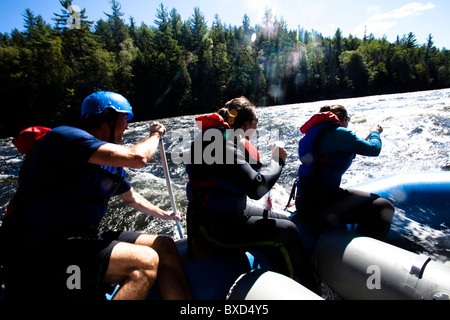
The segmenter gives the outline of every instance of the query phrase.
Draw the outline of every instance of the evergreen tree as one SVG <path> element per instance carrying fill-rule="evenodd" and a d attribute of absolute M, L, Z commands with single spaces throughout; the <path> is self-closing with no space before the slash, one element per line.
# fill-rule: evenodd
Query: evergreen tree
<path fill-rule="evenodd" d="M 171 26 L 169 20 L 169 14 L 167 10 L 164 6 L 162 2 L 157 10 L 157 18 L 159 19 L 154 20 L 155 24 L 158 26 L 158 30 L 164 34 L 170 35 L 171 37 Z"/>
<path fill-rule="evenodd" d="M 183 23 L 181 17 L 178 13 L 176 9 L 172 9 L 170 12 L 170 18 L 169 20 L 172 31 L 173 38 L 180 44 L 182 43 L 182 29 Z"/>
<path fill-rule="evenodd" d="M 124 20 L 121 17 L 125 15 L 121 11 L 121 6 L 119 2 L 115 0 L 110 0 L 110 2 L 112 13 L 110 14 L 105 13 L 108 18 L 107 24 L 108 23 L 110 29 L 111 37 L 108 49 L 110 51 L 116 52 L 120 51 L 120 44 L 126 40 L 129 37 L 128 28 L 125 24 Z"/>
<path fill-rule="evenodd" d="M 72 4 L 74 0 L 60 0 L 60 3 L 63 8 L 61 10 L 61 14 L 54 13 L 55 17 L 51 19 L 56 22 L 55 29 L 60 32 L 67 28 L 72 30 L 75 29 L 88 29 L 92 26 L 93 22 L 87 20 L 86 12 L 85 8 L 81 10 L 78 6 Z"/>
<path fill-rule="evenodd" d="M 351 35 L 344 37 L 339 27 L 332 38 L 324 37 L 316 30 L 305 30 L 300 26 L 294 30 L 289 30 L 287 21 L 274 15 L 268 8 L 261 22 L 253 27 L 248 16 L 244 15 L 241 26 L 227 25 L 216 15 L 209 29 L 200 8 L 196 7 L 192 15 L 184 22 L 174 7 L 171 11 L 162 4 L 156 9 L 155 26 L 137 25 L 131 16 L 127 24 L 124 20 L 120 2 L 110 0 L 111 12 L 96 22 L 89 21 L 86 10 L 76 7 L 73 0 L 60 0 L 61 8 L 53 17 L 54 26 L 46 23 L 40 15 L 36 15 L 29 9 L 25 10 L 23 30 L 14 29 L 9 33 L 0 33 L 0 92 L 5 106 L 15 106 L 5 108 L 0 127 L 0 136 L 12 135 L 29 125 L 52 125 L 77 122 L 83 99 L 95 90 L 110 90 L 119 92 L 127 97 L 133 105 L 136 120 L 142 120 L 213 111 L 235 96 L 245 95 L 260 106 L 364 95 L 450 87 L 450 50 L 436 48 L 431 33 L 423 46 L 419 44 L 415 35 L 411 32 L 391 43 L 384 37 L 377 40 L 372 33 L 360 39 Z"/>

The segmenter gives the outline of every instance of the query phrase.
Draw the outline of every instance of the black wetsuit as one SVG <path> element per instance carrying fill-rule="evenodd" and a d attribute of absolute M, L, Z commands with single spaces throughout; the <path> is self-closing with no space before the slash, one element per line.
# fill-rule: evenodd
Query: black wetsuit
<path fill-rule="evenodd" d="M 242 139 L 225 138 L 228 132 L 225 128 L 213 128 L 205 131 L 196 138 L 191 147 L 191 163 L 187 167 L 189 181 L 187 190 L 189 203 L 188 208 L 188 232 L 190 249 L 195 251 L 197 246 L 206 245 L 218 252 L 223 249 L 244 251 L 253 250 L 261 251 L 268 254 L 270 266 L 275 270 L 298 280 L 301 267 L 303 249 L 299 240 L 297 227 L 285 215 L 249 205 L 246 198 L 260 199 L 272 188 L 280 175 L 284 164 L 282 160 L 271 160 L 270 164 L 261 168 L 254 159 L 249 158 L 251 152 L 241 143 Z M 216 130 L 214 135 L 217 140 L 205 141 L 204 134 L 210 130 Z M 216 161 L 210 161 L 212 157 Z"/>

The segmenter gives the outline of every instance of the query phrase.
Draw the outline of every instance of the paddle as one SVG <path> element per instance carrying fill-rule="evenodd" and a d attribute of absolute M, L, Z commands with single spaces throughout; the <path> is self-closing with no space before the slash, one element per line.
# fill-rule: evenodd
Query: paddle
<path fill-rule="evenodd" d="M 161 160 L 165 177 L 168 190 L 171 203 L 173 210 L 174 213 L 177 214 L 177 210 L 173 193 L 171 185 L 170 176 L 168 168 L 163 139 L 161 138 L 159 142 L 159 148 L 161 156 Z M 183 238 L 183 235 L 179 220 L 175 220 L 180 238 Z"/>

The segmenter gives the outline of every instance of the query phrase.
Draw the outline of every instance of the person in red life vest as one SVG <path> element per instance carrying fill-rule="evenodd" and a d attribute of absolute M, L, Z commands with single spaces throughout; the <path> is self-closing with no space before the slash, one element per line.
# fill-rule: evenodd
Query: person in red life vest
<path fill-rule="evenodd" d="M 297 218 L 324 226 L 336 226 L 344 224 L 358 224 L 356 232 L 382 240 L 387 238 L 394 212 L 394 207 L 389 201 L 376 195 L 356 190 L 345 189 L 340 187 L 342 176 L 348 169 L 356 155 L 360 155 L 376 157 L 380 154 L 382 146 L 380 135 L 384 129 L 379 125 L 372 126 L 369 136 L 364 140 L 359 138 L 347 128 L 350 120 L 346 108 L 340 105 L 322 107 L 319 113 L 314 115 L 299 129 L 305 136 L 300 140 L 298 152 L 301 163 L 298 171 L 297 194 L 296 198 Z"/>
<path fill-rule="evenodd" d="M 269 165 L 264 166 L 260 163 L 258 151 L 249 141 L 257 128 L 258 120 L 255 107 L 245 96 L 230 101 L 216 113 L 203 115 L 196 118 L 197 125 L 201 131 L 191 145 L 190 162 L 187 166 L 189 181 L 187 188 L 188 202 L 187 216 L 189 240 L 189 251 L 194 257 L 203 254 L 208 250 L 218 252 L 234 250 L 243 252 L 251 250 L 261 251 L 267 254 L 270 267 L 274 270 L 302 282 L 306 282 L 306 273 L 310 272 L 308 264 L 302 258 L 305 249 L 301 246 L 296 225 L 285 215 L 247 204 L 247 198 L 260 199 L 273 187 L 280 175 L 288 154 L 283 147 L 274 147 Z"/>
<path fill-rule="evenodd" d="M 119 145 L 133 115 L 131 106 L 125 98 L 117 93 L 100 91 L 88 96 L 82 104 L 82 119 L 81 128 L 62 126 L 49 130 L 37 128 L 23 132 L 20 138 L 15 139 L 15 143 L 23 153 L 28 153 L 20 174 L 20 185 L 2 227 L 2 242 L 7 244 L 6 264 L 7 272 L 7 293 L 9 298 L 54 299 L 105 299 L 104 291 L 99 289 L 105 283 L 121 285 L 113 299 L 145 299 L 157 276 L 162 298 L 168 299 L 189 299 L 191 295 L 176 246 L 171 238 L 129 231 L 98 231 L 99 223 L 107 211 L 108 200 L 116 194 L 128 205 L 145 214 L 167 220 L 181 218 L 172 212 L 162 210 L 134 191 L 126 179 L 123 167 L 141 168 L 155 155 L 160 138 L 165 134 L 165 127 L 158 123 L 151 124 L 148 138 L 130 147 Z M 79 270 L 79 287 L 68 286 L 70 274 L 68 270 L 75 265 Z"/>

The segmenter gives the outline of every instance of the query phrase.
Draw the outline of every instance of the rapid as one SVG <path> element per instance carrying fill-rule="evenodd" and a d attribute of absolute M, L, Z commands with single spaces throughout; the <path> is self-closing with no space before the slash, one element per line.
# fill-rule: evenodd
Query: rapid
<path fill-rule="evenodd" d="M 297 145 L 302 136 L 298 128 L 324 105 L 342 104 L 352 117 L 348 128 L 358 136 L 364 138 L 368 135 L 371 125 L 378 123 L 385 129 L 382 135 L 383 148 L 380 156 L 376 158 L 357 156 L 353 164 L 344 176 L 342 186 L 347 187 L 392 174 L 431 171 L 450 171 L 450 89 L 437 90 L 346 99 L 321 101 L 280 106 L 258 108 L 259 125 L 252 142 L 259 150 L 263 163 L 270 161 L 270 144 L 276 141 L 283 141 L 289 154 L 286 165 L 280 178 L 274 189 L 270 193 L 270 199 L 275 210 L 283 211 L 300 163 L 297 154 Z M 166 126 L 167 132 L 164 141 L 177 209 L 184 215 L 186 211 L 187 202 L 185 190 L 187 179 L 184 160 L 189 151 L 190 144 L 198 132 L 194 120 L 195 116 L 185 116 L 173 118 L 157 120 Z M 402 222 L 402 210 L 397 210 L 392 228 L 406 228 L 404 236 L 411 237 L 421 244 L 423 251 L 438 257 L 442 260 L 450 260 L 450 211 L 439 226 L 430 226 L 423 223 L 419 215 L 406 225 Z M 102 222 L 101 227 L 107 229 L 122 229 L 169 235 L 175 239 L 179 238 L 175 223 L 171 221 L 163 221 L 137 213 L 116 198 L 111 199 L 109 212 Z M 158 152 L 148 165 L 138 170 L 127 169 L 127 179 L 136 190 L 155 204 L 167 210 L 171 207 L 160 157 Z M 16 190 L 18 172 L 24 157 L 12 145 L 12 138 L 0 139 L 0 221 L 5 214 L 8 202 Z M 125 133 L 124 145 L 132 145 L 147 137 L 149 133 L 149 122 L 130 123 L 130 129 Z M 267 205 L 267 197 L 254 202 L 262 206 Z M 186 236 L 186 223 L 183 219 L 181 225 Z"/>

